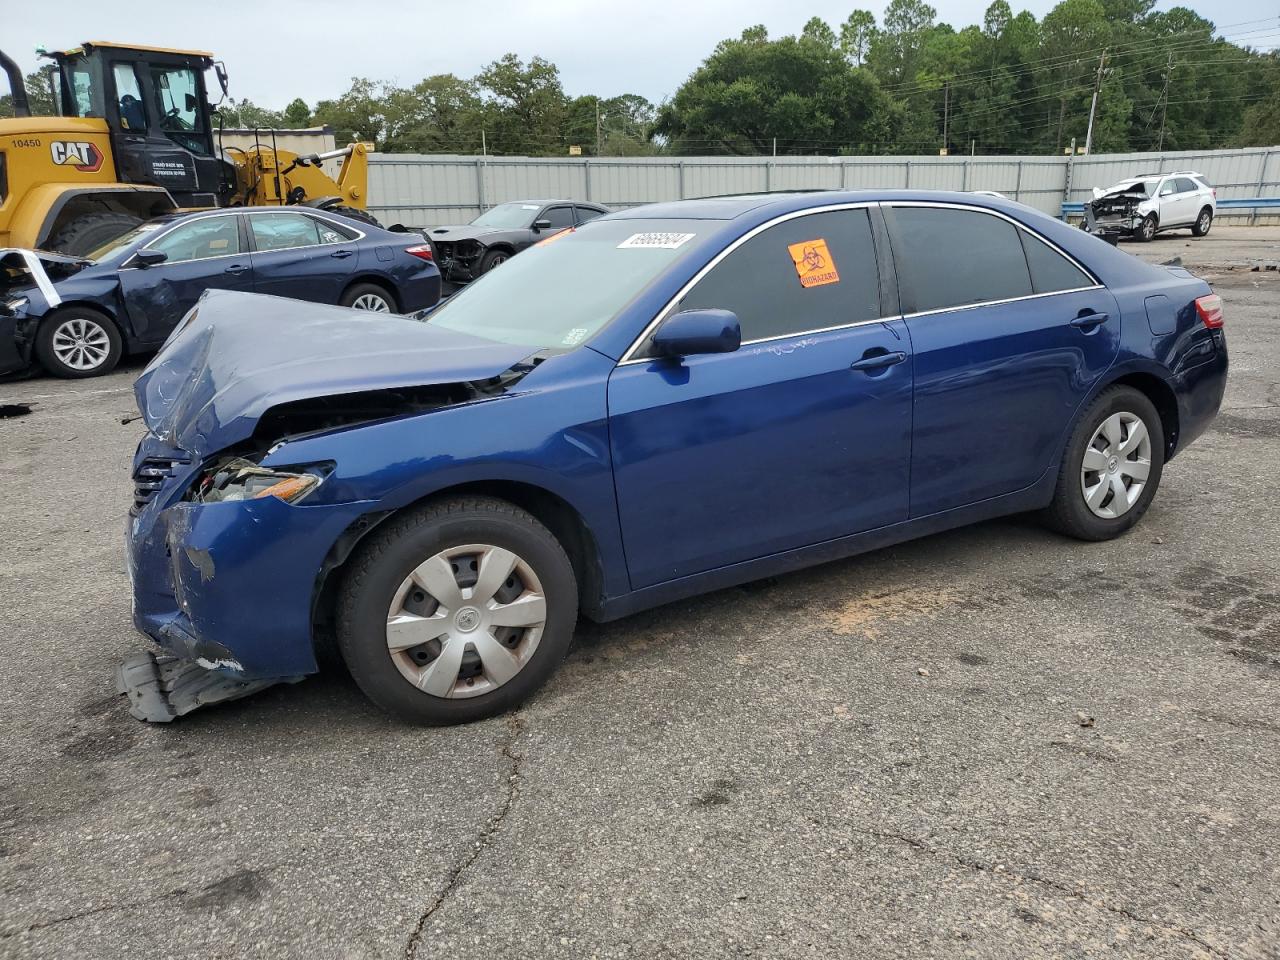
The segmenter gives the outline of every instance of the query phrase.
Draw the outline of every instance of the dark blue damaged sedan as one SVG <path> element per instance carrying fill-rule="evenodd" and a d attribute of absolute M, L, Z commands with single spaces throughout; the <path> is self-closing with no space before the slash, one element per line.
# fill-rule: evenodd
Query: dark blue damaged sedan
<path fill-rule="evenodd" d="M 161 217 L 142 224 L 84 257 L 14 249 L 0 249 L 0 376 L 37 366 L 58 377 L 79 378 L 108 374 L 123 356 L 157 350 L 206 289 L 264 293 L 379 312 L 414 312 L 435 304 L 441 295 L 441 275 L 433 261 L 433 249 L 421 236 L 385 230 L 373 224 L 329 211 L 297 206 L 286 208 L 223 209 Z"/>
<path fill-rule="evenodd" d="M 735 197 L 653 205 L 606 216 L 535 246 L 417 321 L 222 291 L 207 295 L 137 382 L 136 395 L 149 431 L 136 453 L 128 549 L 137 627 L 163 649 L 127 660 L 119 679 L 136 715 L 157 720 L 317 671 L 316 644 L 332 636 L 357 683 L 382 708 L 413 722 L 462 723 L 512 708 L 540 688 L 566 654 L 579 615 L 596 621 L 1004 514 L 1037 511 L 1051 529 L 1088 541 L 1118 537 L 1139 521 L 1155 497 L 1165 465 L 1203 432 L 1218 410 L 1228 374 L 1221 302 L 1206 283 L 1181 269 L 1151 266 L 1079 230 L 1003 199 L 920 191 Z"/>

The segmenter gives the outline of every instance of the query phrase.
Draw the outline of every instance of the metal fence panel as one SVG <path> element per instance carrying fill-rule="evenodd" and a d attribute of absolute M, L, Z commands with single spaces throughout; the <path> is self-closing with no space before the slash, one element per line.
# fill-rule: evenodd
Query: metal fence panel
<path fill-rule="evenodd" d="M 493 204 L 509 200 L 548 198 L 589 200 L 617 208 L 676 199 L 769 191 L 813 189 L 884 189 L 995 190 L 1057 217 L 1064 203 L 1089 199 L 1093 187 L 1106 187 L 1124 177 L 1146 172 L 1195 169 L 1215 184 L 1221 200 L 1280 196 L 1280 147 L 1235 150 L 1146 153 L 1075 157 L 1012 156 L 746 157 L 537 158 L 378 154 L 370 155 L 370 210 L 383 221 L 417 227 L 469 220 Z M 1220 215 L 1256 220 L 1259 214 L 1248 210 L 1220 211 Z"/>

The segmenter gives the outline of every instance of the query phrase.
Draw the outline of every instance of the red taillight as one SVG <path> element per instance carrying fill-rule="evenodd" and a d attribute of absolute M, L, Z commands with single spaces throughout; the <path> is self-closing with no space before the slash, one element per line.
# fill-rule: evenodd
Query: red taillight
<path fill-rule="evenodd" d="M 420 259 L 428 261 L 434 261 L 433 251 L 430 245 L 424 244 L 422 245 L 417 245 L 406 248 L 405 252 Z"/>
<path fill-rule="evenodd" d="M 1215 294 L 1199 297 L 1194 301 L 1197 314 L 1205 327 L 1212 329 L 1222 328 L 1224 323 L 1221 298 Z"/>

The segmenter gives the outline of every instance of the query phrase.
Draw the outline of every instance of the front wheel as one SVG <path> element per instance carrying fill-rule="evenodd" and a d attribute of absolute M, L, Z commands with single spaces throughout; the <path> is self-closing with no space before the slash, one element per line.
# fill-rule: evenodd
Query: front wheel
<path fill-rule="evenodd" d="M 344 580 L 338 602 L 338 639 L 342 655 L 356 683 L 375 704 L 404 720 L 434 725 L 463 723 L 489 717 L 517 706 L 544 684 L 566 655 L 576 622 L 578 593 L 572 565 L 556 538 L 531 515 L 504 501 L 479 496 L 442 501 L 394 520 L 359 550 Z"/>
<path fill-rule="evenodd" d="M 46 371 L 55 376 L 69 379 L 93 377 L 108 373 L 117 365 L 123 351 L 122 339 L 115 325 L 105 314 L 87 307 L 68 307 L 54 314 L 43 322 L 37 335 L 35 348 L 37 358 Z"/>
<path fill-rule="evenodd" d="M 1149 242 L 1155 238 L 1157 231 L 1158 224 L 1154 214 L 1148 214 L 1143 220 L 1138 229 L 1137 235 L 1140 240 L 1144 242 Z"/>
<path fill-rule="evenodd" d="M 484 257 L 481 263 L 479 271 L 479 275 L 485 274 L 496 268 L 506 262 L 511 255 L 505 250 L 498 249 L 489 251 Z"/>
<path fill-rule="evenodd" d="M 1213 212 L 1208 206 L 1201 210 L 1195 223 L 1192 228 L 1193 235 L 1197 237 L 1202 237 L 1207 235 L 1210 231 L 1213 218 Z"/>
<path fill-rule="evenodd" d="M 1117 537 L 1135 525 L 1149 507 L 1161 479 L 1164 457 L 1164 435 L 1160 415 L 1147 397 L 1131 387 L 1117 386 L 1101 393 L 1079 419 L 1065 449 L 1053 500 L 1045 514 L 1047 524 L 1060 532 L 1083 540 L 1098 541 Z"/>

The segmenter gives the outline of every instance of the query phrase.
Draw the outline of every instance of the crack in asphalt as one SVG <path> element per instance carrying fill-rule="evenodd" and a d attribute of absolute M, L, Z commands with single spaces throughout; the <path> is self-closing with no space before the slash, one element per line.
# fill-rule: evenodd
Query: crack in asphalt
<path fill-rule="evenodd" d="M 933 847 L 918 839 L 901 833 L 853 827 L 848 827 L 854 832 L 877 839 L 901 843 L 933 857 L 948 860 L 972 870 L 993 876 L 1004 876 L 1039 884 L 1072 899 L 1094 906 L 1134 922 L 1156 927 L 1189 940 L 1216 957 L 1226 958 L 1230 955 L 1225 951 L 1210 944 L 1189 928 L 1167 924 L 1155 919 L 1138 914 L 1128 908 L 1101 900 L 1091 900 L 1079 889 L 1036 874 L 996 868 L 989 864 Z"/>
<path fill-rule="evenodd" d="M 406 945 L 404 956 L 408 960 L 413 960 L 417 956 L 427 924 L 433 915 L 444 905 L 467 871 L 492 844 L 495 836 L 507 817 L 520 791 L 524 756 L 513 751 L 514 743 L 523 731 L 523 722 L 517 714 L 512 714 L 507 719 L 508 732 L 500 743 L 500 753 L 510 764 L 505 798 L 494 815 L 490 817 L 469 850 L 450 870 L 441 889 L 424 908 Z"/>

